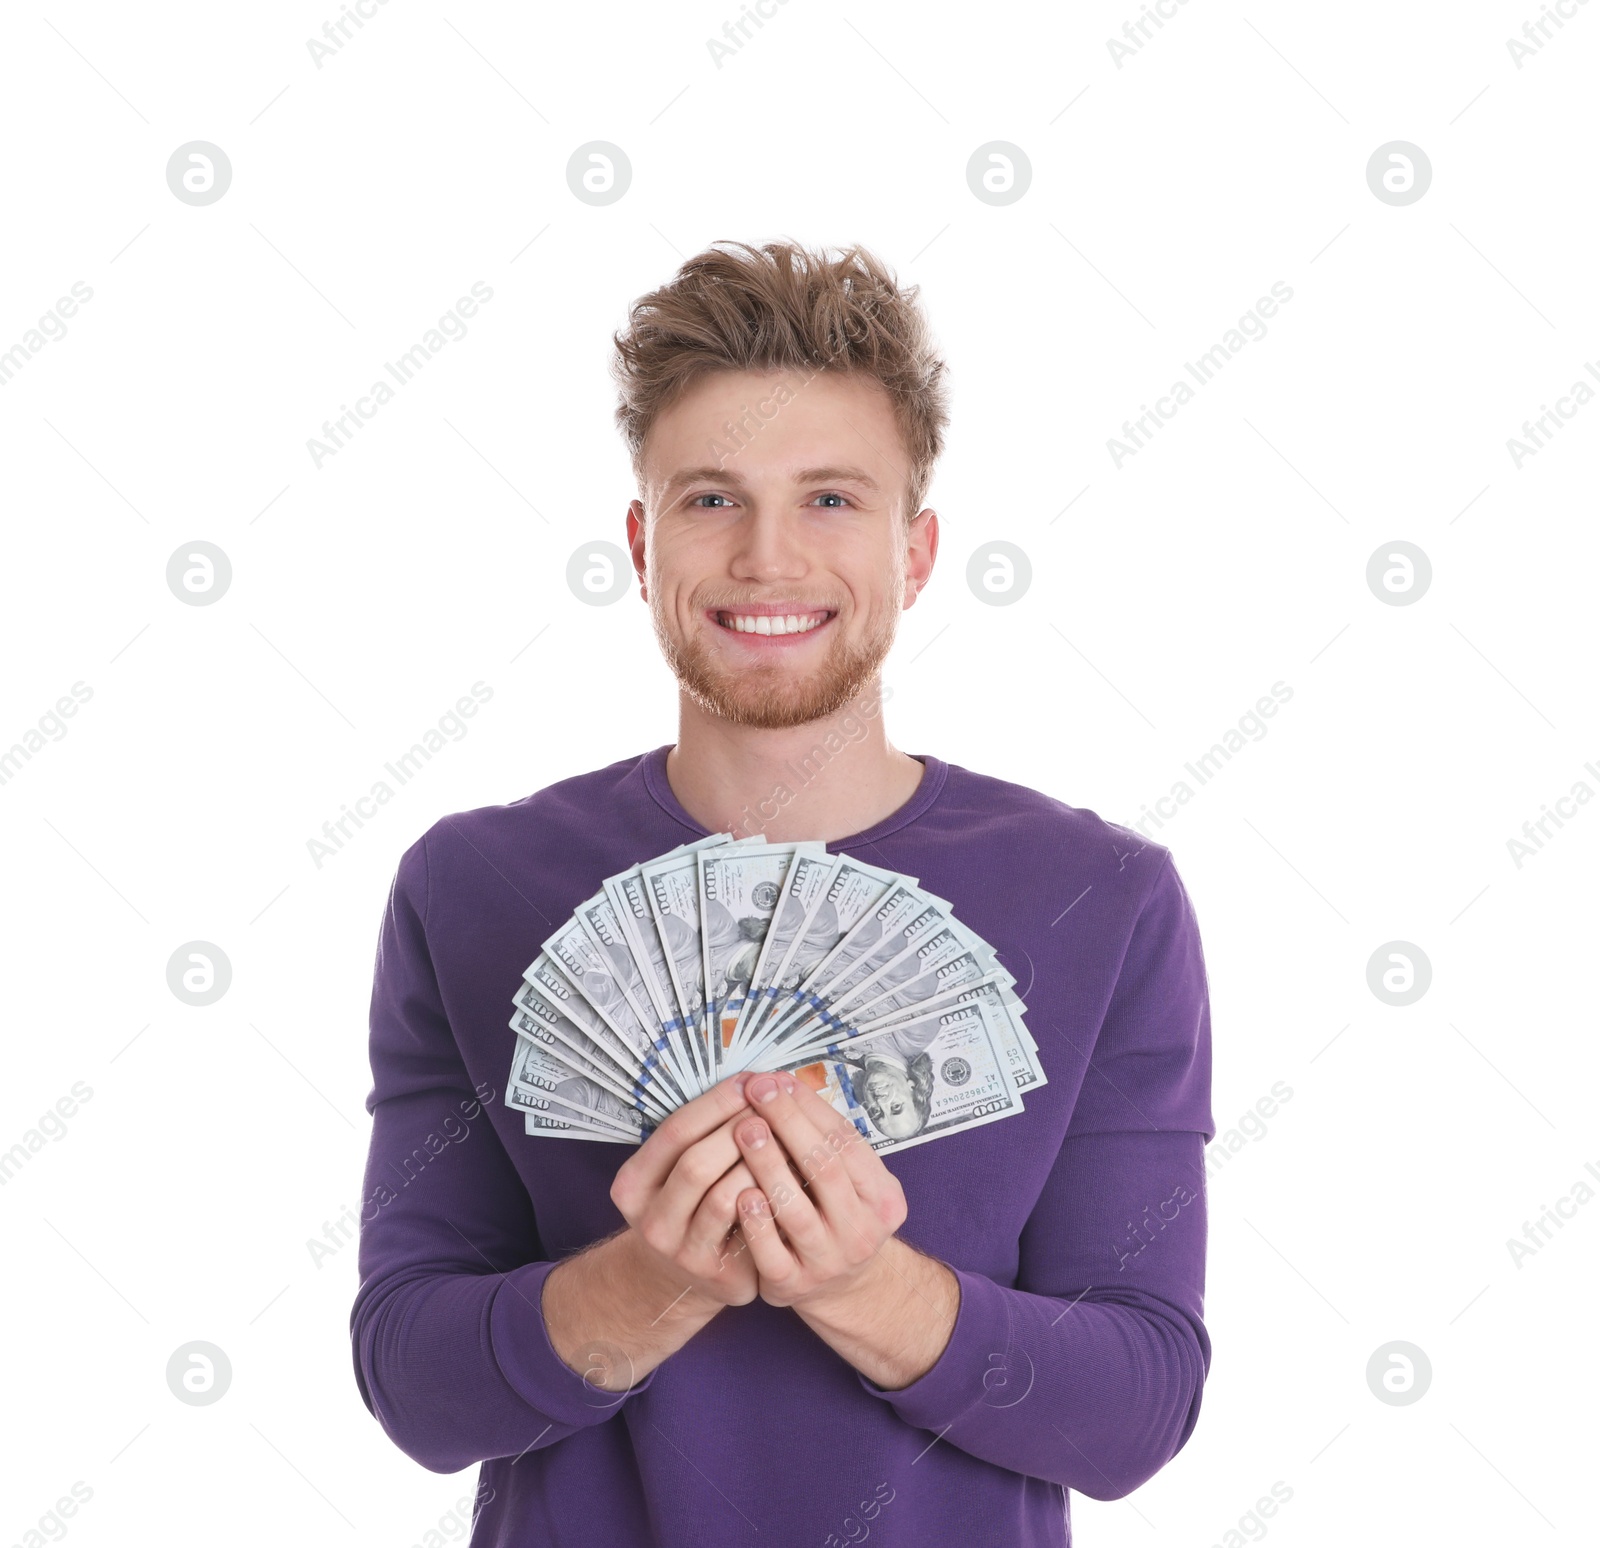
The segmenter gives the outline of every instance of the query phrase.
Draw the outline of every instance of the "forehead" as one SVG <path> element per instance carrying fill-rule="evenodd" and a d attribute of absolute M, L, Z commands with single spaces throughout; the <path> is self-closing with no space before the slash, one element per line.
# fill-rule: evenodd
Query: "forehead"
<path fill-rule="evenodd" d="M 826 463 L 846 462 L 864 467 L 885 487 L 905 459 L 889 395 L 879 382 L 861 374 L 824 370 L 813 373 L 716 370 L 697 379 L 654 422 L 645 440 L 644 459 L 651 484 L 658 484 L 685 468 L 714 462 L 750 477 Z"/>

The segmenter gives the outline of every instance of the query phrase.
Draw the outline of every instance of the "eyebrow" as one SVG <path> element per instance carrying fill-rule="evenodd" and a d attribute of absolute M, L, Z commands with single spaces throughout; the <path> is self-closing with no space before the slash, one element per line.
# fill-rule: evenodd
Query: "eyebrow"
<path fill-rule="evenodd" d="M 707 465 L 701 467 L 679 470 L 666 480 L 662 490 L 663 498 L 669 498 L 678 491 L 696 483 L 707 482 L 742 488 L 747 487 L 745 480 L 735 470 Z M 798 470 L 793 476 L 794 482 L 801 485 L 824 483 L 855 483 L 875 493 L 879 492 L 879 484 L 863 470 L 852 466 L 839 465 L 810 467 Z"/>

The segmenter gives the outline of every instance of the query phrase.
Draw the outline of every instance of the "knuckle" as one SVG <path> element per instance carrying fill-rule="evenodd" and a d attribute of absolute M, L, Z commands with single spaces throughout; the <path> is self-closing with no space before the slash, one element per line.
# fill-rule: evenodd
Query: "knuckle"
<path fill-rule="evenodd" d="M 652 1250 L 665 1257 L 670 1257 L 678 1244 L 670 1239 L 671 1234 L 662 1222 L 652 1217 L 648 1217 L 637 1226 L 641 1237 Z"/>
<path fill-rule="evenodd" d="M 680 1159 L 679 1168 L 683 1179 L 699 1191 L 703 1192 L 715 1182 L 719 1174 L 714 1158 L 705 1150 L 697 1146 L 692 1148 Z"/>
<path fill-rule="evenodd" d="M 735 1211 L 736 1204 L 743 1191 L 754 1184 L 747 1169 L 741 1165 L 715 1184 L 706 1195 L 707 1201 L 714 1205 L 719 1217 L 725 1214 L 731 1218 Z"/>

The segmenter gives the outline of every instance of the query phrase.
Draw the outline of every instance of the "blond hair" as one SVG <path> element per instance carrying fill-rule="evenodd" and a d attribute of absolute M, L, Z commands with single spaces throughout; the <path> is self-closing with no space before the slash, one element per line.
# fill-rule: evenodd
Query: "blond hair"
<path fill-rule="evenodd" d="M 872 379 L 886 390 L 910 461 L 905 471 L 909 519 L 921 509 L 949 420 L 945 363 L 938 356 L 914 286 L 901 288 L 885 264 L 860 246 L 812 251 L 787 240 L 762 245 L 720 241 L 685 262 L 670 282 L 633 302 L 625 329 L 613 335 L 612 374 L 620 392 L 616 416 L 642 494 L 644 442 L 653 423 L 695 381 L 711 371 L 840 371 Z"/>

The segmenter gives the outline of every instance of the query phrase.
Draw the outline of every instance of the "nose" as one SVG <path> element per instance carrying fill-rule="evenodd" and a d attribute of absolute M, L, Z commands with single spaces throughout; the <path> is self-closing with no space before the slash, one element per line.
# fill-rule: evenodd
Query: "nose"
<path fill-rule="evenodd" d="M 735 578 L 766 585 L 802 578 L 809 569 L 800 536 L 798 519 L 775 502 L 751 495 L 746 498 L 746 512 L 735 527 L 736 541 L 730 569 Z"/>

